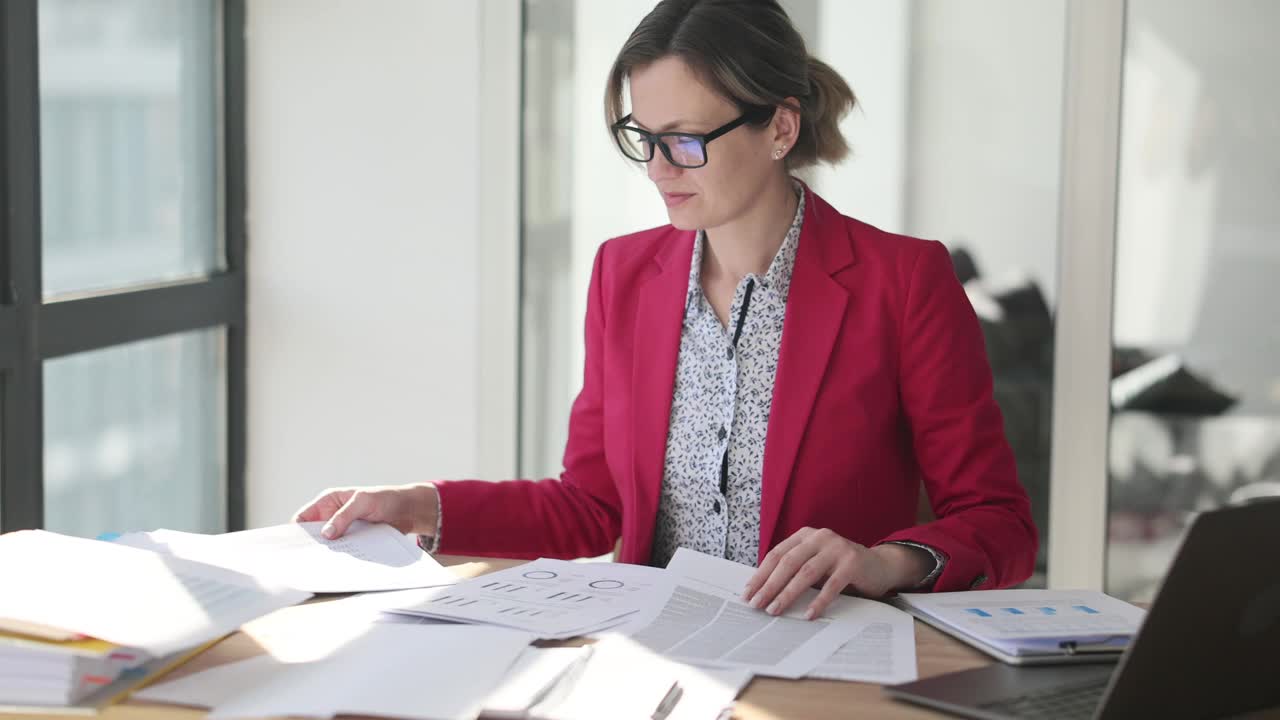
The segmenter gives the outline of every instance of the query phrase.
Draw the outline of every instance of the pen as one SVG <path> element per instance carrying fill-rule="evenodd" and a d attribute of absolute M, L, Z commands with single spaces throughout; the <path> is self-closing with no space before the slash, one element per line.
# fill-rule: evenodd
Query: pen
<path fill-rule="evenodd" d="M 659 704 L 652 715 L 650 716 L 651 720 L 664 720 L 672 711 L 682 696 L 683 690 L 678 683 L 674 683 L 667 694 Z"/>

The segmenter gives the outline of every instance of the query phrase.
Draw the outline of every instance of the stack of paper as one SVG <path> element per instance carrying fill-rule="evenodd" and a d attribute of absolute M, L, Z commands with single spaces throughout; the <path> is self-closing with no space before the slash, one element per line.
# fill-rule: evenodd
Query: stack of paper
<path fill-rule="evenodd" d="M 540 560 L 489 574 L 428 593 L 422 602 L 397 608 L 392 612 L 470 623 L 486 624 L 528 631 L 543 638 L 560 639 L 589 634 L 624 623 L 636 617 L 655 616 L 672 592 L 671 575 L 659 569 L 619 563 L 579 563 L 548 559 Z"/>
<path fill-rule="evenodd" d="M 906 610 L 944 631 L 1000 659 L 1014 663 L 1040 659 L 1052 660 L 1083 654 L 1120 654 L 1137 631 L 1145 615 L 1144 611 L 1130 604 L 1096 591 L 1018 589 L 1014 590 L 901 595 L 897 602 Z"/>
<path fill-rule="evenodd" d="M 21 531 L 0 536 L 0 575 L 5 584 L 0 597 L 0 627 L 8 632 L 0 646 L 0 704 L 71 704 L 114 682 L 125 671 L 146 662 L 151 668 L 166 658 L 209 643 L 254 618 L 306 599 L 309 594 L 265 585 L 243 575 L 207 565 L 104 542 L 69 537 L 43 531 Z"/>
<path fill-rule="evenodd" d="M 375 624 L 323 658 L 301 663 L 285 663 L 266 655 L 214 668 L 134 693 L 133 699 L 210 708 L 210 720 L 291 716 L 324 717 L 346 714 L 426 720 L 470 720 L 479 714 L 485 698 L 493 692 L 522 650 L 534 639 L 529 634 L 497 628 L 456 625 L 414 626 Z"/>
<path fill-rule="evenodd" d="M 0 693 L 0 700 L 14 704 L 49 705 L 72 705 L 110 684 L 124 671 L 142 664 L 148 656 L 140 651 L 95 639 L 63 640 L 4 632 L 0 632 Z"/>
<path fill-rule="evenodd" d="M 231 569 L 269 583 L 314 593 L 333 593 L 394 590 L 448 585 L 456 581 L 456 576 L 419 548 L 414 541 L 388 525 L 355 521 L 344 536 L 335 540 L 325 539 L 320 532 L 323 522 L 294 523 L 218 535 L 207 535 L 162 529 L 149 532 L 123 534 L 115 542 Z"/>
<path fill-rule="evenodd" d="M 771 616 L 742 602 L 741 594 L 755 568 L 681 548 L 666 568 L 678 585 L 654 622 L 633 636 L 635 640 L 656 651 L 693 664 L 747 670 L 757 674 L 791 678 L 807 676 L 886 683 L 903 682 L 916 679 L 916 661 L 912 617 L 884 603 L 839 595 L 818 620 L 804 620 L 803 613 L 818 591 L 808 589 L 783 615 Z"/>

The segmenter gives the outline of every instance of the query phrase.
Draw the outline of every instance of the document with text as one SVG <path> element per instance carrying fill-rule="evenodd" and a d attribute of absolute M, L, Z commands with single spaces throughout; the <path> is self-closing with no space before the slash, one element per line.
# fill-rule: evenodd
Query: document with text
<path fill-rule="evenodd" d="M 1014 657 L 1070 654 L 1078 650 L 1119 654 L 1137 631 L 1145 617 L 1145 611 L 1131 604 L 1096 591 L 1072 590 L 1011 589 L 923 594 L 901 594 L 896 602 L 927 622 L 982 649 Z"/>
<path fill-rule="evenodd" d="M 428 593 L 423 601 L 391 610 L 395 612 L 473 623 L 483 623 L 524 630 L 549 639 L 561 639 L 590 633 L 622 622 L 634 614 L 649 612 L 655 615 L 672 591 L 672 576 L 661 569 L 620 563 L 574 562 L 551 559 L 541 559 L 489 574 Z"/>
<path fill-rule="evenodd" d="M 804 603 L 775 618 L 744 603 L 739 597 L 754 568 L 681 548 L 668 565 L 667 572 L 676 577 L 676 587 L 655 621 L 631 637 L 656 651 L 690 663 L 747 669 L 757 674 L 791 678 L 803 677 L 861 632 L 865 624 L 848 618 L 838 623 L 824 617 L 810 621 L 803 618 Z"/>
<path fill-rule="evenodd" d="M 806 676 L 810 678 L 865 682 L 889 685 L 915 681 L 918 677 L 914 629 L 914 619 L 904 613 L 899 613 L 895 616 L 887 616 L 864 627 L 862 631 Z"/>
<path fill-rule="evenodd" d="M 5 584 L 0 596 L 0 617 L 61 629 L 162 656 L 205 643 L 234 630 L 250 620 L 310 598 L 309 593 L 263 583 L 257 579 L 227 569 L 101 541 L 71 537 L 33 529 L 0 535 L 0 576 Z"/>

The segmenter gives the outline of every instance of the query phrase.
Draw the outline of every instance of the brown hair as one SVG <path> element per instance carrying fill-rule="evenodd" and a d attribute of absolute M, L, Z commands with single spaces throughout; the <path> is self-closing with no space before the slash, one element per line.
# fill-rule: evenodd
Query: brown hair
<path fill-rule="evenodd" d="M 850 87 L 832 67 L 809 55 L 803 39 L 777 0 L 662 0 L 637 26 L 620 51 L 611 69 L 605 94 L 605 115 L 610 127 L 622 117 L 624 84 L 632 71 L 667 56 L 678 56 L 711 88 L 736 104 L 745 113 L 786 105 L 799 112 L 801 119 L 799 136 L 787 159 L 788 168 L 801 168 L 821 162 L 836 163 L 846 156 L 850 150 L 839 128 L 840 119 L 855 106 L 856 99 Z M 799 107 L 784 102 L 789 96 L 798 99 Z"/>

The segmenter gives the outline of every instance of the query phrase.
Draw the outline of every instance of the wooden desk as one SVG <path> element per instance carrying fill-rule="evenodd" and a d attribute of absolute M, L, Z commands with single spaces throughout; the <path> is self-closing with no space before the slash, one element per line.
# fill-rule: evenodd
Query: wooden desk
<path fill-rule="evenodd" d="M 883 696 L 879 685 L 821 680 L 787 680 L 757 677 L 738 699 L 733 717 L 739 720 L 812 720 L 860 718 L 875 718 L 879 720 L 938 718 L 947 716 L 893 701 Z M 168 677 L 173 678 L 261 654 L 265 647 L 276 647 L 302 641 L 320 631 L 308 619 L 310 604 L 284 609 L 253 622 L 172 672 Z M 922 623 L 915 622 L 919 676 L 924 677 L 983 666 L 992 662 L 990 658 Z M 100 716 L 106 720 L 199 720 L 206 712 L 180 707 L 127 701 L 109 709 Z M 456 567 L 461 576 L 470 577 L 519 563 L 515 561 L 441 556 L 441 562 Z M 0 715 L 0 720 L 17 719 L 15 715 Z M 1268 713 L 1265 717 L 1276 718 L 1278 713 Z"/>

